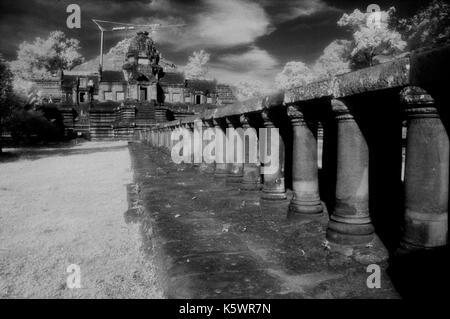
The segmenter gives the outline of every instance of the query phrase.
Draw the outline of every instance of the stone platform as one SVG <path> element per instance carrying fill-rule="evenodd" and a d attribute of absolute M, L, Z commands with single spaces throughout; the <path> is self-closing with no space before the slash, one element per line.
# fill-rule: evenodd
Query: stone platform
<path fill-rule="evenodd" d="M 370 245 L 348 254 L 334 251 L 325 238 L 327 220 L 306 221 L 286 219 L 290 197 L 285 201 L 271 202 L 259 200 L 259 192 L 240 191 L 238 187 L 227 185 L 224 180 L 219 180 L 191 165 L 173 163 L 169 155 L 143 143 L 129 143 L 135 184 L 129 186 L 129 198 L 130 208 L 125 215 L 126 221 L 140 223 L 144 250 L 155 259 L 158 265 L 161 284 L 167 298 L 394 298 L 399 298 L 385 270 L 388 264 L 381 256 L 377 256 L 377 247 Z M 369 263 L 381 266 L 381 288 L 369 289 L 366 284 L 369 274 L 366 269 Z"/>

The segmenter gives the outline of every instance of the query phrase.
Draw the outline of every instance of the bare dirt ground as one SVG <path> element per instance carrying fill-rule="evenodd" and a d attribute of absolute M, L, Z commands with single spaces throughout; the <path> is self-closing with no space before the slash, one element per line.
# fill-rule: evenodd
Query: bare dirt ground
<path fill-rule="evenodd" d="M 138 224 L 125 224 L 124 213 L 127 209 L 126 185 L 132 182 L 129 153 L 126 142 L 91 142 L 83 144 L 31 149 L 3 149 L 9 153 L 7 161 L 0 161 L 0 298 L 161 298 L 162 294 L 156 283 L 153 264 L 142 252 Z M 80 265 L 81 275 L 81 289 L 69 289 L 66 284 L 68 276 L 67 267 L 72 264 Z"/>

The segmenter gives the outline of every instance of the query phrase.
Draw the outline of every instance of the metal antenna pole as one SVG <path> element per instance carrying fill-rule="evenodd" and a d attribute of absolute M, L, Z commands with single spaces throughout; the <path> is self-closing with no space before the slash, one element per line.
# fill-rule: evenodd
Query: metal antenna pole
<path fill-rule="evenodd" d="M 149 24 L 145 25 L 137 24 L 124 23 L 109 21 L 93 19 L 91 20 L 96 24 L 99 29 L 101 33 L 100 42 L 100 71 L 103 67 L 103 58 L 104 36 L 104 32 L 112 32 L 133 30 L 140 29 L 148 29 L 152 32 L 167 28 L 172 28 L 185 26 L 187 24 L 180 24 L 168 25 L 164 26 L 160 24 Z M 109 24 L 114 26 L 108 27 L 103 27 L 102 24 Z"/>
<path fill-rule="evenodd" d="M 100 70 L 104 69 L 103 68 L 103 53 L 104 37 L 104 33 L 105 29 L 98 23 L 98 20 L 92 19 L 92 20 L 98 27 L 101 33 L 100 42 Z"/>
<path fill-rule="evenodd" d="M 100 47 L 100 67 L 102 70 L 103 66 L 103 53 L 104 37 L 104 32 L 105 31 L 101 30 L 101 34 Z"/>

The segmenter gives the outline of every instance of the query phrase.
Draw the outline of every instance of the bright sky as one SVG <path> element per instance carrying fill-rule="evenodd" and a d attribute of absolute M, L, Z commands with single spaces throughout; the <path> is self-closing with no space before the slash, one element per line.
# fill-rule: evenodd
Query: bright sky
<path fill-rule="evenodd" d="M 191 1 L 181 0 L 107 0 L 0 0 L 0 52 L 9 60 L 15 59 L 18 46 L 22 41 L 29 41 L 38 36 L 46 37 L 51 30 L 62 30 L 69 36 L 80 40 L 83 54 L 87 60 L 99 54 L 99 31 L 92 22 L 92 18 L 132 23 L 160 23 L 165 24 L 184 23 L 188 25 L 176 31 L 165 31 L 154 35 L 158 47 L 165 58 L 183 66 L 193 51 L 203 49 L 211 53 L 210 74 L 221 81 L 232 82 L 242 78 L 257 79 L 268 82 L 280 71 L 285 63 L 293 60 L 298 61 L 313 62 L 331 41 L 338 38 L 350 38 L 350 33 L 338 27 L 336 23 L 343 13 L 350 13 L 356 8 L 365 10 L 372 1 L 290 0 L 195 0 Z M 412 14 L 429 0 L 408 1 L 404 0 L 376 1 L 383 11 L 392 6 L 396 6 L 398 15 L 405 16 Z M 77 3 L 81 8 L 81 29 L 68 29 L 66 25 L 67 16 L 66 7 L 72 3 Z M 108 34 L 105 40 L 105 52 L 128 33 Z"/>

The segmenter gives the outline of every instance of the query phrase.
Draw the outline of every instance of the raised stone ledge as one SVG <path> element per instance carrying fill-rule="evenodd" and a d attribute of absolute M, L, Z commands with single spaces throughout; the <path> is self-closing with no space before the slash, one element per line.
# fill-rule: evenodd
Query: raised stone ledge
<path fill-rule="evenodd" d="M 203 119 L 207 120 L 235 116 L 242 114 L 260 112 L 265 109 L 269 109 L 276 106 L 287 105 L 323 98 L 341 98 L 364 93 L 395 88 L 400 88 L 411 85 L 420 86 L 433 86 L 442 87 L 446 76 L 445 72 L 439 71 L 448 69 L 450 62 L 450 44 L 443 47 L 415 52 L 388 62 L 334 77 L 327 80 L 312 83 L 283 92 L 279 92 L 270 96 L 243 101 L 221 108 L 206 110 L 194 116 L 187 117 L 180 121 L 173 121 L 159 124 L 158 127 L 170 127 L 181 124 L 190 123 Z"/>
<path fill-rule="evenodd" d="M 333 97 L 338 98 L 366 92 L 389 89 L 392 88 L 405 86 L 409 84 L 410 58 L 408 57 L 398 59 L 374 66 L 338 76 L 336 78 L 331 89 L 332 95 Z"/>

